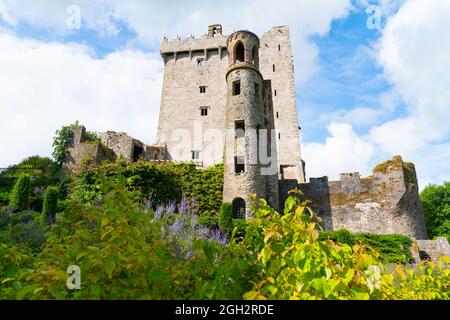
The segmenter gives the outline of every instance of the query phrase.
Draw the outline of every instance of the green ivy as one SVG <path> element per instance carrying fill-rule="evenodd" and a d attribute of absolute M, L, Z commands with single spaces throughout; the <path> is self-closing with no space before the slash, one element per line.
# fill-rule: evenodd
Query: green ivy
<path fill-rule="evenodd" d="M 30 205 L 31 183 L 30 177 L 26 175 L 19 176 L 19 178 L 13 188 L 10 199 L 9 207 L 16 211 L 20 211 L 27 210 Z"/>
<path fill-rule="evenodd" d="M 320 236 L 322 240 L 328 239 L 338 243 L 347 244 L 351 246 L 358 244 L 363 244 L 368 246 L 377 251 L 380 255 L 381 262 L 390 263 L 397 263 L 406 264 L 414 262 L 414 260 L 411 251 L 412 242 L 410 238 L 400 235 L 380 235 L 365 233 L 353 234 L 346 230 L 338 230 L 340 231 L 322 232 Z"/>
<path fill-rule="evenodd" d="M 221 205 L 220 209 L 219 220 L 219 226 L 220 230 L 227 234 L 229 236 L 230 236 L 232 231 L 233 231 L 233 219 L 232 204 L 227 202 L 226 202 Z"/>
<path fill-rule="evenodd" d="M 47 224 L 53 222 L 55 219 L 56 214 L 58 205 L 58 189 L 55 187 L 48 187 L 46 191 L 44 196 L 43 207 L 41 215 L 41 223 L 43 224 Z"/>
<path fill-rule="evenodd" d="M 193 164 L 157 163 L 141 161 L 134 163 L 129 163 L 125 161 L 116 161 L 116 162 L 89 166 L 83 171 L 72 177 L 70 197 L 84 203 L 91 203 L 102 200 L 103 194 L 100 188 L 105 179 L 109 181 L 116 181 L 118 172 L 126 178 L 127 186 L 130 190 L 138 191 L 143 199 L 151 199 L 153 206 L 170 202 L 174 200 L 180 201 L 183 190 L 189 202 L 195 199 L 197 209 L 200 215 L 206 217 L 212 217 L 216 215 L 222 202 L 223 192 L 223 164 L 204 169 L 199 169 Z"/>

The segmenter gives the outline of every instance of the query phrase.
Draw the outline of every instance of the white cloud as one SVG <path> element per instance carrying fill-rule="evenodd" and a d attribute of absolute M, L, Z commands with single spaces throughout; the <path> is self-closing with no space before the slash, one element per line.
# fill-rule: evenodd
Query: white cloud
<path fill-rule="evenodd" d="M 90 54 L 90 49 L 82 46 L 56 43 L 44 43 L 28 39 L 20 39 L 0 31 L 0 126 L 2 130 L 0 137 L 0 168 L 19 161 L 25 157 L 34 154 L 51 155 L 51 140 L 55 131 L 62 126 L 78 120 L 92 130 L 103 131 L 110 129 L 126 132 L 150 144 L 156 135 L 163 66 L 159 55 L 127 51 L 112 53 L 101 59 L 95 59 Z"/>
<path fill-rule="evenodd" d="M 375 148 L 371 142 L 365 140 L 357 135 L 353 130 L 351 125 L 343 123 L 339 124 L 333 123 L 327 126 L 330 135 L 324 144 L 316 143 L 308 143 L 303 146 L 303 158 L 306 162 L 307 175 L 310 177 L 315 177 L 327 175 L 331 179 L 339 179 L 339 174 L 345 172 L 359 172 L 365 175 L 370 173 L 369 164 L 375 152 Z"/>
<path fill-rule="evenodd" d="M 16 21 L 9 13 L 7 7 L 4 2 L 3 0 L 0 0 L 0 21 L 2 20 L 11 25 L 16 25 L 17 22 Z"/>
<path fill-rule="evenodd" d="M 364 107 L 360 107 L 349 110 L 343 109 L 333 112 L 324 114 L 320 119 L 321 121 L 329 123 L 332 122 L 339 122 L 346 123 L 350 124 L 354 126 L 363 127 L 374 124 L 379 118 L 379 117 L 385 113 L 384 110 L 379 109 L 375 109 Z"/>
<path fill-rule="evenodd" d="M 32 2 L 25 0 L 4 0 L 11 8 L 11 14 L 19 20 L 24 20 L 30 22 L 34 25 L 49 27 L 60 33 L 70 32 L 66 29 L 67 14 L 66 10 L 69 5 L 75 4 L 80 6 L 83 20 L 83 28 L 96 30 L 107 35 L 115 35 L 120 28 L 118 22 L 124 22 L 137 32 L 139 42 L 156 50 L 163 35 L 171 37 L 178 35 L 183 37 L 189 34 L 202 35 L 207 31 L 207 25 L 214 23 L 223 23 L 225 31 L 230 32 L 234 29 L 248 29 L 260 34 L 277 25 L 290 25 L 292 33 L 292 40 L 296 64 L 297 80 L 305 80 L 315 72 L 317 68 L 316 63 L 318 48 L 308 40 L 311 35 L 317 35 L 321 36 L 327 33 L 333 20 L 345 17 L 352 6 L 350 0 L 317 0 L 313 1 L 305 0 L 280 0 L 275 4 L 270 0 L 249 0 L 245 1 L 235 0 L 216 2 L 207 0 L 189 1 L 150 1 L 136 0 L 132 1 L 114 0 L 93 1 L 89 0 L 60 0 L 56 2 L 52 0 L 37 0 Z"/>

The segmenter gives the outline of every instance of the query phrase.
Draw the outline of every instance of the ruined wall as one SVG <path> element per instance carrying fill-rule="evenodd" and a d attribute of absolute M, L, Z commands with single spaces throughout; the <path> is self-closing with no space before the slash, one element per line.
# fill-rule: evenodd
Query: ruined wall
<path fill-rule="evenodd" d="M 418 188 L 414 166 L 408 163 L 404 163 L 401 157 L 396 157 L 377 166 L 373 171 L 373 175 L 362 179 L 358 173 L 348 174 L 341 174 L 341 181 L 330 181 L 326 178 L 311 179 L 309 184 L 299 184 L 299 188 L 312 203 L 311 207 L 323 220 L 323 227 L 327 230 L 347 229 L 352 232 L 366 232 L 378 234 L 402 234 L 417 239 L 427 239 L 423 210 L 419 199 Z M 295 182 L 280 182 L 281 193 L 285 199 L 287 190 L 295 188 Z"/>
<path fill-rule="evenodd" d="M 429 260 L 437 262 L 439 261 L 439 258 L 445 256 L 450 257 L 450 246 L 446 238 L 441 237 L 434 240 L 416 240 L 418 254 L 421 260 Z"/>
<path fill-rule="evenodd" d="M 114 158 L 113 153 L 102 145 L 99 141 L 86 141 L 85 135 L 86 129 L 82 126 L 72 129 L 72 140 L 68 148 L 68 155 L 63 167 L 67 170 L 70 171 L 76 170 L 78 168 L 86 161 L 97 163 L 100 163 L 105 160 L 113 160 Z"/>

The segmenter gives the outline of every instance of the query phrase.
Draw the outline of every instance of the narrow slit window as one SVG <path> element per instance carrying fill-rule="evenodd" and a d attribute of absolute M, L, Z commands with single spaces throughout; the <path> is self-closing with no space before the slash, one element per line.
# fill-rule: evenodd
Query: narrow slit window
<path fill-rule="evenodd" d="M 274 63 L 273 66 L 273 72 L 276 72 L 276 67 Z"/>
<path fill-rule="evenodd" d="M 200 151 L 198 150 L 193 150 L 192 153 L 192 160 L 199 160 L 200 158 Z"/>
<path fill-rule="evenodd" d="M 279 134 L 278 137 L 279 135 L 279 140 L 281 140 L 281 133 L 279 133 Z"/>
<path fill-rule="evenodd" d="M 200 111 L 202 117 L 208 116 L 208 111 L 209 107 L 202 107 L 201 106 Z"/>
<path fill-rule="evenodd" d="M 234 96 L 242 94 L 241 93 L 241 84 L 240 79 L 239 81 L 235 81 L 233 84 L 233 94 Z"/>
<path fill-rule="evenodd" d="M 279 116 L 279 112 L 276 112 L 276 117 L 278 120 Z"/>
<path fill-rule="evenodd" d="M 278 50 L 281 51 L 281 45 L 278 45 Z"/>
<path fill-rule="evenodd" d="M 274 95 L 277 96 L 277 90 L 274 90 Z"/>
<path fill-rule="evenodd" d="M 200 86 L 200 92 L 201 94 L 205 94 L 206 92 L 206 88 L 208 87 L 204 86 Z"/>
<path fill-rule="evenodd" d="M 242 156 L 239 156 L 235 157 L 235 173 L 239 175 L 245 173 L 245 168 L 244 157 Z"/>
<path fill-rule="evenodd" d="M 240 120 L 235 122 L 235 134 L 236 138 L 240 138 L 245 136 L 245 121 Z"/>
<path fill-rule="evenodd" d="M 254 84 L 255 92 L 255 96 L 258 96 L 259 94 L 259 84 L 255 82 Z"/>

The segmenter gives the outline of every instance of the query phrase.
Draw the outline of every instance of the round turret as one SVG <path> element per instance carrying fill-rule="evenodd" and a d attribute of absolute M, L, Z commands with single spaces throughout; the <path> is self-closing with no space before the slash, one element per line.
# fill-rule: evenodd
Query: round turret
<path fill-rule="evenodd" d="M 260 42 L 258 36 L 251 32 L 247 31 L 237 31 L 230 35 L 227 40 L 227 46 L 229 61 L 229 65 L 230 69 L 236 66 L 241 66 L 245 65 L 259 69 L 259 50 Z"/>

